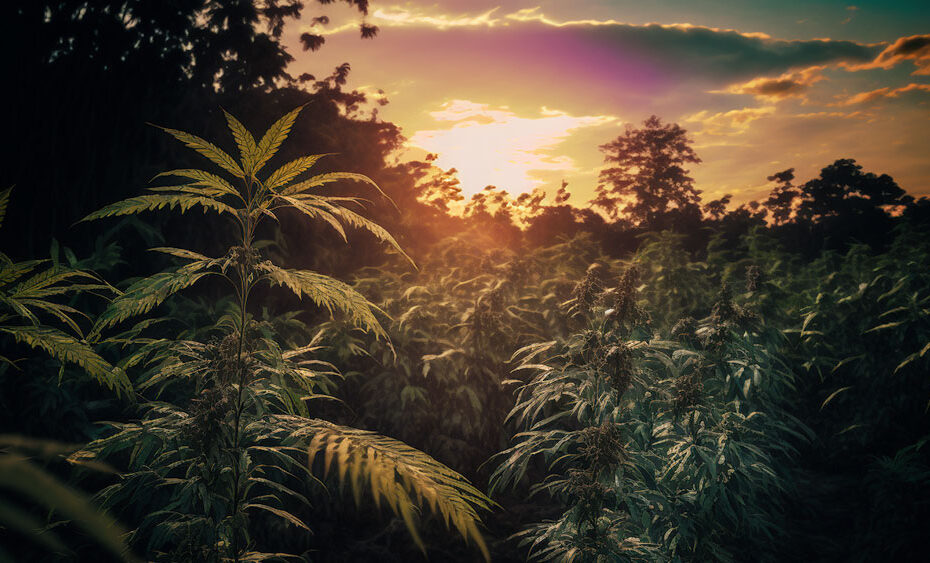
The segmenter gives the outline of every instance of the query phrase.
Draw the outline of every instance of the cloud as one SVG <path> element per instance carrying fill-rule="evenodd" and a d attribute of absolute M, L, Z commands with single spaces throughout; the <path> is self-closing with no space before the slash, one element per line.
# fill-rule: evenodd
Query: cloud
<path fill-rule="evenodd" d="M 851 22 L 854 17 L 856 12 L 860 10 L 856 5 L 851 5 L 846 7 L 846 11 L 850 14 L 841 22 L 841 25 L 845 25 Z"/>
<path fill-rule="evenodd" d="M 435 163 L 442 168 L 456 168 L 465 195 L 476 193 L 488 185 L 495 185 L 514 194 L 529 192 L 545 183 L 535 172 L 578 172 L 575 161 L 568 156 L 556 155 L 554 149 L 575 132 L 581 129 L 617 123 L 616 117 L 603 115 L 591 116 L 575 116 L 553 109 L 541 108 L 537 116 L 521 116 L 505 107 L 495 107 L 466 100 L 457 99 L 445 102 L 439 109 L 428 113 L 435 121 L 445 124 L 444 128 L 416 131 L 409 139 L 408 144 L 439 155 Z"/>
<path fill-rule="evenodd" d="M 883 99 L 896 98 L 908 92 L 930 92 L 930 84 L 920 84 L 913 83 L 897 88 L 884 87 L 869 91 L 856 94 L 833 105 L 847 106 L 875 101 Z"/>
<path fill-rule="evenodd" d="M 825 66 L 812 66 L 799 71 L 786 73 L 776 77 L 758 77 L 744 83 L 732 85 L 722 92 L 738 94 L 750 94 L 762 99 L 771 101 L 794 97 L 803 97 L 811 85 L 824 79 L 821 73 Z"/>
<path fill-rule="evenodd" d="M 904 61 L 911 60 L 916 67 L 912 75 L 930 75 L 930 33 L 899 38 L 892 44 L 880 52 L 873 61 L 864 64 L 852 65 L 847 66 L 850 70 L 883 69 L 889 69 Z"/>
<path fill-rule="evenodd" d="M 760 76 L 787 72 L 795 69 L 843 62 L 849 65 L 867 64 L 875 58 L 882 46 L 851 41 L 823 39 L 797 40 L 776 39 L 766 34 L 683 23 L 659 23 L 633 24 L 613 19 L 558 20 L 545 14 L 538 8 L 528 8 L 506 13 L 499 8 L 473 13 L 451 14 L 408 5 L 403 7 L 391 6 L 374 10 L 366 21 L 382 29 L 382 42 L 394 27 L 407 33 L 430 31 L 440 33 L 448 42 L 459 36 L 450 34 L 481 31 L 482 40 L 492 44 L 503 40 L 509 46 L 523 38 L 529 43 L 528 50 L 535 43 L 567 44 L 568 49 L 591 49 L 601 52 L 602 61 L 612 58 L 619 61 L 641 60 L 669 73 L 705 76 L 718 81 L 744 80 Z M 343 26 L 325 31 L 327 35 L 357 30 L 358 22 L 352 21 Z M 437 36 L 437 43 L 444 41 Z"/>
<path fill-rule="evenodd" d="M 701 126 L 700 133 L 705 135 L 718 136 L 733 136 L 741 134 L 747 130 L 752 122 L 763 117 L 774 114 L 776 108 L 772 106 L 736 109 L 725 112 L 711 113 L 705 110 L 684 117 L 683 121 L 690 123 L 696 123 Z"/>

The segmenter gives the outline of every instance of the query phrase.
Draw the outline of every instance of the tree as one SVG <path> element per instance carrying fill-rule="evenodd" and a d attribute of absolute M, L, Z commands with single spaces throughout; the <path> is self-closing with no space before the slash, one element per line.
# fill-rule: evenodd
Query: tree
<path fill-rule="evenodd" d="M 808 221 L 818 221 L 828 217 L 836 217 L 849 218 L 853 216 L 887 217 L 890 209 L 908 205 L 914 199 L 905 193 L 889 175 L 885 174 L 877 176 L 873 173 L 862 173 L 862 167 L 853 159 L 840 159 L 822 169 L 819 177 L 809 181 L 801 187 L 801 201 L 797 214 L 800 219 Z"/>
<path fill-rule="evenodd" d="M 765 208 L 771 212 L 774 224 L 784 224 L 789 220 L 794 209 L 794 202 L 800 195 L 800 190 L 792 184 L 794 177 L 794 168 L 790 168 L 783 171 L 779 172 L 767 177 L 767 181 L 776 182 L 776 186 L 771 191 L 769 197 L 764 203 Z"/>
<path fill-rule="evenodd" d="M 709 202 L 703 206 L 703 210 L 706 217 L 710 220 L 715 221 L 719 221 L 726 215 L 727 211 L 726 209 L 732 198 L 732 194 L 725 194 L 723 197 Z"/>
<path fill-rule="evenodd" d="M 635 224 L 649 225 L 662 215 L 673 209 L 696 208 L 698 213 L 699 191 L 694 188 L 693 180 L 683 166 L 689 163 L 701 163 L 700 159 L 691 147 L 691 140 L 686 137 L 686 131 L 677 124 L 662 124 L 661 119 L 654 115 L 643 122 L 643 128 L 636 129 L 628 125 L 625 133 L 613 141 L 601 146 L 600 150 L 605 153 L 605 162 L 613 166 L 601 170 L 594 205 L 603 209 L 613 218 L 623 213 Z"/>
<path fill-rule="evenodd" d="M 299 19 L 302 10 L 331 9 L 332 0 L 310 3 L 297 0 L 173 0 L 165 3 L 142 0 L 32 0 L 0 3 L 0 17 L 8 28 L 0 41 L 0 68 L 8 79 L 6 135 L 17 140 L 6 148 L 0 169 L 0 186 L 19 185 L 14 197 L 16 213 L 8 217 L 9 233 L 0 232 L 0 240 L 15 259 L 46 251 L 52 236 L 105 202 L 124 197 L 126 186 L 138 185 L 156 173 L 172 151 L 145 123 L 205 120 L 203 107 L 232 106 L 246 93 L 269 92 L 284 84 L 297 85 L 286 69 L 293 56 L 283 47 L 283 24 Z M 340 0 L 363 14 L 367 13 L 368 0 Z M 362 25 L 362 37 L 372 37 L 370 26 Z M 78 236 L 71 246 L 81 252 Z M 249 111 L 245 119 L 253 118 L 256 111 Z M 49 210 L 46 201 L 58 202 Z"/>

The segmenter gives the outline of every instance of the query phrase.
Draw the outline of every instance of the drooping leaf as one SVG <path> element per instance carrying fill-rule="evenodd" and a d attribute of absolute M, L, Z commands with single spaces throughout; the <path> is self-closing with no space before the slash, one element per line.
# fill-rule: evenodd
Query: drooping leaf
<path fill-rule="evenodd" d="M 304 195 L 302 196 L 279 196 L 279 198 L 296 209 L 311 217 L 323 219 L 331 224 L 337 219 L 350 226 L 368 231 L 381 241 L 389 244 L 414 266 L 417 266 L 411 258 L 388 231 L 376 223 L 352 211 L 340 206 L 331 204 L 326 197 Z M 346 238 L 344 230 L 334 225 L 334 227 L 344 239 Z"/>
<path fill-rule="evenodd" d="M 234 209 L 228 205 L 209 197 L 181 193 L 179 194 L 147 194 L 126 199 L 107 206 L 84 217 L 81 221 L 89 221 L 112 216 L 128 215 L 165 208 L 173 209 L 178 206 L 182 213 L 195 206 L 201 206 L 205 210 L 210 210 L 220 213 L 230 213 L 235 215 Z"/>
<path fill-rule="evenodd" d="M 0 331 L 11 335 L 15 340 L 31 347 L 41 349 L 60 361 L 78 365 L 99 382 L 121 395 L 131 396 L 132 387 L 125 373 L 120 369 L 113 366 L 95 352 L 91 347 L 69 335 L 54 328 L 43 326 L 0 326 Z"/>
<path fill-rule="evenodd" d="M 208 263 L 201 260 L 184 265 L 176 270 L 165 271 L 140 280 L 132 284 L 125 293 L 112 301 L 108 307 L 98 318 L 93 330 L 92 334 L 97 335 L 103 330 L 119 323 L 133 316 L 145 313 L 162 303 L 166 299 L 173 294 L 192 285 L 203 277 L 213 272 L 205 270 Z"/>
<path fill-rule="evenodd" d="M 324 452 L 323 471 L 334 469 L 338 475 L 338 480 L 349 485 L 357 502 L 365 490 L 378 505 L 383 500 L 395 514 L 401 516 L 415 542 L 425 553 L 425 547 L 416 530 L 415 507 L 427 508 L 442 518 L 447 527 L 455 529 L 465 540 L 474 542 L 487 561 L 491 558 L 478 527 L 480 521 L 479 510 L 488 510 L 494 503 L 471 484 L 461 475 L 422 452 L 402 442 L 371 432 L 334 424 L 321 420 L 287 416 L 276 417 L 285 427 L 293 428 L 292 437 L 307 438 L 308 465 L 312 466 L 316 455 Z"/>
<path fill-rule="evenodd" d="M 197 182 L 188 186 L 194 187 L 211 189 L 210 196 L 214 197 L 222 195 L 230 195 L 241 199 L 239 192 L 227 181 L 220 176 L 198 169 L 178 169 L 160 173 L 154 177 L 173 176 L 188 178 Z M 162 190 L 165 188 L 149 188 L 155 190 Z"/>
<path fill-rule="evenodd" d="M 347 314 L 352 324 L 371 332 L 380 338 L 387 336 L 373 312 L 378 309 L 352 287 L 338 280 L 312 271 L 284 269 L 266 261 L 257 265 L 257 269 L 263 272 L 272 285 L 280 285 L 287 288 L 300 298 L 309 297 L 313 302 L 331 313 L 335 310 L 339 310 Z"/>
<path fill-rule="evenodd" d="M 289 196 L 303 193 L 313 188 L 322 186 L 331 183 L 343 180 L 349 180 L 364 183 L 375 188 L 379 193 L 393 203 L 384 191 L 372 179 L 365 175 L 356 173 L 344 172 L 331 172 L 314 176 L 306 180 L 290 185 L 280 191 L 281 195 Z"/>
<path fill-rule="evenodd" d="M 50 475 L 21 456 L 10 454 L 0 456 L 0 486 L 6 489 L 12 489 L 48 509 L 52 510 L 73 521 L 95 540 L 99 544 L 123 561 L 135 561 L 124 539 L 125 532 L 111 517 L 95 508 L 88 499 L 78 492 L 62 484 Z"/>

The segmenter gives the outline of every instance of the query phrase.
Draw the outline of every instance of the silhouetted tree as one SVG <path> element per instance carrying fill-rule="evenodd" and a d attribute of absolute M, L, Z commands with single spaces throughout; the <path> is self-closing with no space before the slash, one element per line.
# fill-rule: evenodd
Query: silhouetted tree
<path fill-rule="evenodd" d="M 776 183 L 764 205 L 771 213 L 773 223 L 778 225 L 786 223 L 791 217 L 794 207 L 795 202 L 800 196 L 800 190 L 793 185 L 794 175 L 794 168 L 790 168 L 767 177 L 768 181 Z"/>
<path fill-rule="evenodd" d="M 707 218 L 713 221 L 718 221 L 726 215 L 726 209 L 732 198 L 732 194 L 727 194 L 720 198 L 709 202 L 703 206 L 703 212 Z"/>
<path fill-rule="evenodd" d="M 32 0 L 0 3 L 0 18 L 5 26 L 0 53 L 0 66 L 6 79 L 7 137 L 15 140 L 4 152 L 0 186 L 17 185 L 9 228 L 0 233 L 15 256 L 32 256 L 44 253 L 52 236 L 62 236 L 74 221 L 104 203 L 121 198 L 151 178 L 173 150 L 146 122 L 161 124 L 211 122 L 209 112 L 233 105 L 237 96 L 250 91 L 268 92 L 277 87 L 296 83 L 285 70 L 292 58 L 281 42 L 285 22 L 298 18 L 306 3 L 296 0 L 94 0 Z M 368 0 L 341 0 L 365 14 Z"/>
<path fill-rule="evenodd" d="M 822 169 L 819 177 L 809 181 L 801 187 L 801 201 L 797 213 L 799 219 L 807 221 L 817 221 L 827 217 L 878 216 L 887 216 L 888 209 L 905 206 L 913 200 L 886 173 L 878 176 L 872 173 L 862 173 L 862 167 L 852 159 L 840 159 Z"/>
<path fill-rule="evenodd" d="M 653 224 L 659 216 L 671 210 L 693 208 L 699 214 L 699 191 L 694 188 L 693 181 L 683 165 L 702 162 L 693 149 L 684 129 L 676 124 L 663 124 L 658 117 L 652 116 L 643 122 L 643 127 L 638 129 L 628 126 L 624 134 L 613 141 L 601 146 L 600 150 L 605 153 L 605 162 L 612 165 L 601 172 L 593 205 L 602 208 L 611 216 L 625 215 L 636 224 L 646 226 Z"/>

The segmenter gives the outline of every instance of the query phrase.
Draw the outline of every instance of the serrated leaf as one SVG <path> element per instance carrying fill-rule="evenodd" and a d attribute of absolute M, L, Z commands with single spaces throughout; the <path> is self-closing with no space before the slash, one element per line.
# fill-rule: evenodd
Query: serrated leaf
<path fill-rule="evenodd" d="M 318 452 L 340 452 L 340 455 L 324 455 L 324 471 L 334 464 L 342 482 L 354 471 L 368 474 L 369 492 L 377 504 L 383 499 L 393 512 L 402 518 L 416 544 L 425 552 L 425 547 L 417 532 L 413 506 L 427 507 L 442 518 L 447 527 L 456 529 L 465 540 L 475 542 L 487 561 L 490 557 L 486 545 L 476 525 L 480 520 L 477 510 L 488 510 L 494 503 L 459 474 L 420 451 L 402 442 L 367 431 L 342 426 L 319 420 L 300 419 L 296 417 L 277 417 L 284 425 L 298 425 L 302 431 L 313 436 L 308 447 L 308 460 L 310 464 Z M 364 485 L 365 479 L 348 479 L 352 488 Z"/>
<path fill-rule="evenodd" d="M 254 167 L 258 153 L 258 147 L 254 138 L 247 128 L 233 116 L 224 109 L 223 112 L 230 130 L 238 147 L 240 154 L 240 159 L 242 163 L 245 174 L 249 176 L 254 176 Z"/>
<path fill-rule="evenodd" d="M 376 317 L 374 312 L 379 309 L 349 285 L 330 277 L 312 271 L 284 269 L 266 261 L 255 266 L 272 284 L 284 286 L 300 298 L 308 297 L 315 303 L 331 313 L 336 309 L 346 313 L 353 324 L 371 332 L 381 339 L 387 336 Z"/>
<path fill-rule="evenodd" d="M 230 195 L 242 199 L 240 194 L 228 181 L 217 175 L 198 169 L 177 169 L 160 173 L 154 177 L 173 176 L 188 178 L 197 182 L 184 187 L 204 188 L 208 188 L 212 191 L 204 192 L 213 197 L 223 195 Z M 161 190 L 164 188 L 149 188 L 155 190 Z"/>
<path fill-rule="evenodd" d="M 246 178 L 243 171 L 233 158 L 213 144 L 197 136 L 181 131 L 164 127 L 156 126 L 174 137 L 210 160 L 228 172 L 239 178 Z"/>
<path fill-rule="evenodd" d="M 258 145 L 252 173 L 257 174 L 258 172 L 268 160 L 272 158 L 288 135 L 299 113 L 305 105 L 301 105 L 285 115 L 277 121 L 266 131 Z"/>
<path fill-rule="evenodd" d="M 140 280 L 132 284 L 124 294 L 113 300 L 109 306 L 98 318 L 92 333 L 94 335 L 131 317 L 148 312 L 173 294 L 196 283 L 201 278 L 214 272 L 205 271 L 206 263 L 202 261 L 198 261 L 187 264 L 176 270 L 165 271 Z"/>
<path fill-rule="evenodd" d="M 15 340 L 31 347 L 41 349 L 60 361 L 75 364 L 79 366 L 100 383 L 121 395 L 131 396 L 132 387 L 125 373 L 112 365 L 96 353 L 91 347 L 69 335 L 54 328 L 42 326 L 1 326 L 0 330 L 12 336 Z"/>
<path fill-rule="evenodd" d="M 274 190 L 286 184 L 313 166 L 321 158 L 335 154 L 336 153 L 325 153 L 327 154 L 309 155 L 293 160 L 277 169 L 265 180 L 265 187 L 270 190 Z"/>
<path fill-rule="evenodd" d="M 183 213 L 195 206 L 200 206 L 207 210 L 211 210 L 220 213 L 229 213 L 235 215 L 235 211 L 231 206 L 209 197 L 181 193 L 179 194 L 148 194 L 129 198 L 105 207 L 86 216 L 81 221 L 89 221 L 112 216 L 130 215 L 164 208 L 173 209 L 178 206 Z"/>

